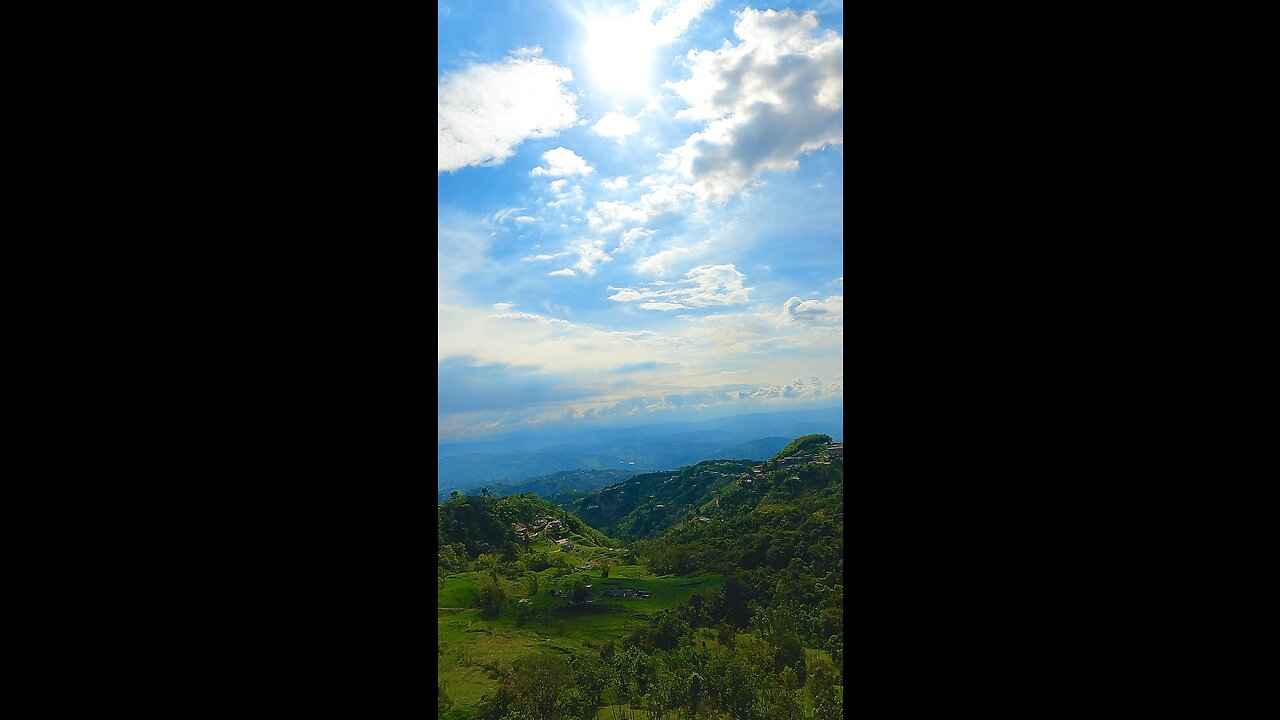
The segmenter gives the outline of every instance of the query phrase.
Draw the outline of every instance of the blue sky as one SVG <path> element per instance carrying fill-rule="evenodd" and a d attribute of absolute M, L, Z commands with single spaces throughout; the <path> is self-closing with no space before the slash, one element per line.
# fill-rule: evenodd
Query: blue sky
<path fill-rule="evenodd" d="M 450 2 L 438 4 L 438 442 L 465 440 L 516 430 L 707 418 L 731 414 L 838 404 L 843 398 L 843 19 L 841 2 L 750 4 L 693 0 L 610 2 Z"/>

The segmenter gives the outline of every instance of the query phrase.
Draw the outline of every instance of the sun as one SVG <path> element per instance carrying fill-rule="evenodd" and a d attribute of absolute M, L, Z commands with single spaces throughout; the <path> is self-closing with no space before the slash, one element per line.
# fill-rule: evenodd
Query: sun
<path fill-rule="evenodd" d="M 648 95 L 653 46 L 652 39 L 652 25 L 635 15 L 622 17 L 613 16 L 590 19 L 586 25 L 586 43 L 584 49 L 590 73 L 605 91 L 617 95 Z"/>

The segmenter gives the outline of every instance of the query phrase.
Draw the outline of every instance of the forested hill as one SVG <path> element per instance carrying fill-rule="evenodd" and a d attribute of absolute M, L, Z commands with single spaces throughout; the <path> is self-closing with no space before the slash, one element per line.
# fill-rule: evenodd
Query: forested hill
<path fill-rule="evenodd" d="M 462 494 L 473 495 L 481 495 L 484 488 L 494 497 L 503 497 L 528 493 L 532 493 L 544 499 L 550 499 L 557 494 L 576 491 L 585 492 L 595 491 L 607 485 L 623 481 L 636 474 L 632 471 L 612 469 L 603 470 L 568 470 L 530 478 L 514 483 L 494 483 L 465 489 Z M 438 491 L 438 503 L 444 503 L 456 488 L 449 488 Z M 564 502 L 557 499 L 555 503 Z"/>
<path fill-rule="evenodd" d="M 585 523 L 575 515 L 531 494 L 496 498 L 458 495 L 438 508 L 438 551 L 441 555 L 441 565 L 449 564 L 444 557 L 446 553 L 461 560 L 473 559 L 483 554 L 498 554 L 508 557 L 515 557 L 527 550 L 528 542 L 513 531 L 513 525 L 528 528 L 547 525 L 542 520 L 546 518 L 559 521 L 569 532 L 581 537 L 581 541 L 600 546 L 609 546 L 618 544 Z"/>
<path fill-rule="evenodd" d="M 796 560 L 808 567 L 810 578 L 826 579 L 829 586 L 842 584 L 842 556 L 844 467 L 842 446 L 830 446 L 825 436 L 812 436 L 798 440 L 771 460 L 723 484 L 692 513 L 687 511 L 662 534 L 632 543 L 631 548 L 656 572 L 688 573 L 715 568 L 728 574 L 736 570 L 774 572 L 787 568 Z"/>
<path fill-rule="evenodd" d="M 582 511 L 611 524 L 593 529 L 585 518 L 530 494 L 500 498 L 456 495 L 438 508 L 438 716 L 444 720 L 588 720 L 642 716 L 654 720 L 673 720 L 678 717 L 827 719 L 843 717 L 843 446 L 824 434 L 796 438 L 768 461 L 709 460 L 677 471 L 639 475 L 592 494 Z"/>
<path fill-rule="evenodd" d="M 677 525 L 690 522 L 720 522 L 736 513 L 749 512 L 764 498 L 787 497 L 810 485 L 834 481 L 828 449 L 832 441 L 829 435 L 817 434 L 800 437 L 788 444 L 769 461 L 710 460 L 677 470 L 639 475 L 565 504 L 587 523 L 609 535 L 630 541 L 655 537 Z M 792 480 L 802 469 L 804 477 Z"/>

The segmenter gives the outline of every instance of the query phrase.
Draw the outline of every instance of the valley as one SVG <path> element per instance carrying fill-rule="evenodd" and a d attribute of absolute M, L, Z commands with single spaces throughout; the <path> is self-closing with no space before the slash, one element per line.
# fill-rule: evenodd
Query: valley
<path fill-rule="evenodd" d="M 507 720 L 511 718 L 668 717 L 840 717 L 843 703 L 843 445 L 825 434 L 798 437 L 767 460 L 707 460 L 674 470 L 620 477 L 598 490 L 556 495 L 553 502 L 529 493 L 504 497 L 453 495 L 438 506 L 438 716 L 455 720 Z"/>

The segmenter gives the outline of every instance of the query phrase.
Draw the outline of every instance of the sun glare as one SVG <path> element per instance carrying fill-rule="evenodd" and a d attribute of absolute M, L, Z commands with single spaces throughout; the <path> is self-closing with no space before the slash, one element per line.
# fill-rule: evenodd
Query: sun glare
<path fill-rule="evenodd" d="M 591 19 L 587 24 L 587 38 L 584 50 L 592 74 L 605 91 L 617 95 L 643 95 L 649 92 L 649 67 L 651 63 L 652 39 L 652 26 L 634 15 L 624 17 L 607 17 Z"/>

